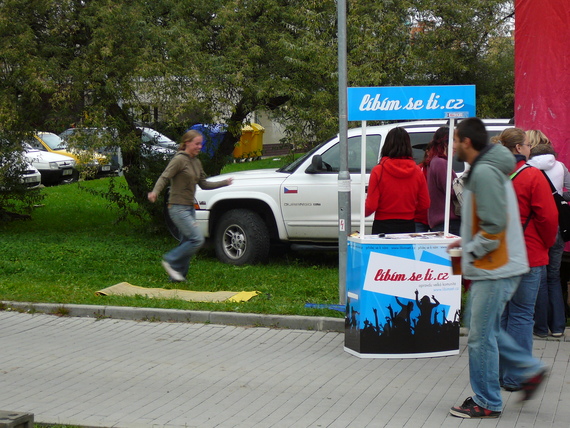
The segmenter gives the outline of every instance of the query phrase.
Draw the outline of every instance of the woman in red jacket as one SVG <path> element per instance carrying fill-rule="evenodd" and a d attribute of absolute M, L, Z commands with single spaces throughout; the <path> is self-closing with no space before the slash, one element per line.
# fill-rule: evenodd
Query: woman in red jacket
<path fill-rule="evenodd" d="M 381 158 L 379 164 L 374 167 L 371 173 L 365 207 L 365 216 L 375 213 L 372 230 L 372 234 L 387 233 L 415 233 L 414 217 L 416 212 L 421 212 L 429 207 L 430 201 L 426 181 L 424 175 L 413 160 L 411 144 L 409 135 L 404 128 L 398 127 L 389 131 L 381 150 Z"/>
<path fill-rule="evenodd" d="M 502 144 L 511 150 L 517 162 L 511 178 L 517 197 L 519 208 L 521 224 L 523 228 L 527 254 L 530 271 L 522 276 L 519 286 L 505 308 L 501 321 L 501 326 L 532 356 L 532 350 L 534 321 L 533 320 L 535 304 L 542 276 L 546 274 L 546 266 L 549 262 L 549 248 L 554 244 L 558 230 L 558 214 L 556 205 L 551 192 L 549 183 L 540 170 L 525 163 L 530 155 L 530 144 L 524 131 L 517 128 L 508 128 L 492 141 Z M 521 388 L 521 379 L 517 379 L 506 370 L 502 375 L 502 387 L 508 391 L 513 391 Z"/>

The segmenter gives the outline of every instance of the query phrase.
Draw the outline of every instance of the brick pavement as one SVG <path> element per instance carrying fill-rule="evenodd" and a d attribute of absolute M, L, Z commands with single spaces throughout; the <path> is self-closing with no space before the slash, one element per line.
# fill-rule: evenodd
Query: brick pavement
<path fill-rule="evenodd" d="M 425 359 L 358 359 L 343 350 L 343 333 L 333 332 L 189 323 L 154 322 L 111 319 L 78 318 L 4 311 L 0 313 L 0 410 L 34 413 L 35 422 L 100 427 L 144 428 L 149 427 L 391 427 L 399 428 L 440 427 L 544 427 L 567 428 L 570 424 L 570 342 L 559 340 L 537 340 L 534 352 L 553 368 L 545 388 L 538 393 L 536 399 L 521 405 L 516 393 L 504 393 L 505 409 L 501 419 L 479 421 L 463 420 L 449 416 L 448 410 L 471 393 L 468 381 L 466 339 L 461 337 L 460 355 Z"/>

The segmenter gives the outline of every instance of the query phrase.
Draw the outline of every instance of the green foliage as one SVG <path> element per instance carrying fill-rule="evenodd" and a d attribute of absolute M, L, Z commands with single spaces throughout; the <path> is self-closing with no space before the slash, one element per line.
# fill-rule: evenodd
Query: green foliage
<path fill-rule="evenodd" d="M 514 117 L 514 55 L 511 31 L 514 12 L 513 2 L 498 0 L 420 0 L 415 2 L 411 9 L 413 22 L 417 30 L 413 32 L 410 45 L 409 84 L 426 85 L 448 85 L 476 84 L 478 117 Z"/>
<path fill-rule="evenodd" d="M 21 177 L 27 168 L 27 164 L 18 144 L 14 144 L 0 136 L 0 222 L 9 221 L 15 219 L 29 218 L 29 217 L 35 206 L 41 203 L 43 196 L 40 188 L 30 189 L 21 181 Z"/>
<path fill-rule="evenodd" d="M 59 133 L 73 124 L 84 126 L 107 126 L 118 129 L 117 143 L 123 149 L 127 182 L 139 206 L 150 208 L 144 201 L 150 184 L 159 174 L 147 167 L 133 138 L 135 121 L 149 120 L 173 132 L 176 140 L 193 123 L 226 123 L 229 130 L 214 157 L 204 165 L 209 176 L 219 172 L 230 157 L 242 127 L 259 111 L 284 124 L 287 142 L 306 149 L 332 136 L 338 128 L 337 11 L 334 1 L 296 0 L 98 0 L 5 0 L 0 11 L 0 119 L 4 130 L 44 130 Z M 348 78 L 350 86 L 476 84 L 480 112 L 485 116 L 512 116 L 512 49 L 503 49 L 508 35 L 503 25 L 512 12 L 512 0 L 348 0 Z M 154 109 L 162 115 L 152 119 Z"/>

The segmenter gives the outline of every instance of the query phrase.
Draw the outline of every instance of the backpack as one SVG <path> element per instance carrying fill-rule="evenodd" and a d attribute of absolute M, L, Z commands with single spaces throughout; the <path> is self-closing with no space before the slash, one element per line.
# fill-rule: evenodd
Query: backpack
<path fill-rule="evenodd" d="M 542 171 L 545 177 L 548 181 L 550 185 L 553 196 L 558 210 L 559 216 L 559 231 L 562 238 L 564 242 L 570 241 L 570 206 L 563 196 L 559 194 L 546 173 Z"/>
<path fill-rule="evenodd" d="M 564 242 L 570 241 L 570 206 L 566 200 L 556 190 L 545 171 L 541 170 L 541 171 L 550 185 L 551 191 L 558 210 L 559 230 L 561 236 Z M 513 180 L 523 170 L 531 166 L 527 164 L 525 164 L 509 177 Z M 528 216 L 523 229 L 524 230 L 528 224 L 533 213 L 532 210 L 529 216 Z"/>

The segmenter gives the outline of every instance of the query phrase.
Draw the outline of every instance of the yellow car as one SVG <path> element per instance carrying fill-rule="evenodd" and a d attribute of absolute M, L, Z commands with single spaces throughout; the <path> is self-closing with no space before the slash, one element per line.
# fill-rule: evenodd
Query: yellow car
<path fill-rule="evenodd" d="M 56 153 L 71 157 L 76 160 L 81 169 L 81 165 L 93 168 L 93 174 L 98 177 L 102 176 L 115 175 L 118 173 L 119 165 L 109 161 L 107 156 L 96 152 L 91 152 L 84 150 L 77 150 L 69 148 L 65 141 L 56 134 L 49 132 L 37 132 L 33 141 L 28 141 L 30 145 L 37 149 Z"/>

